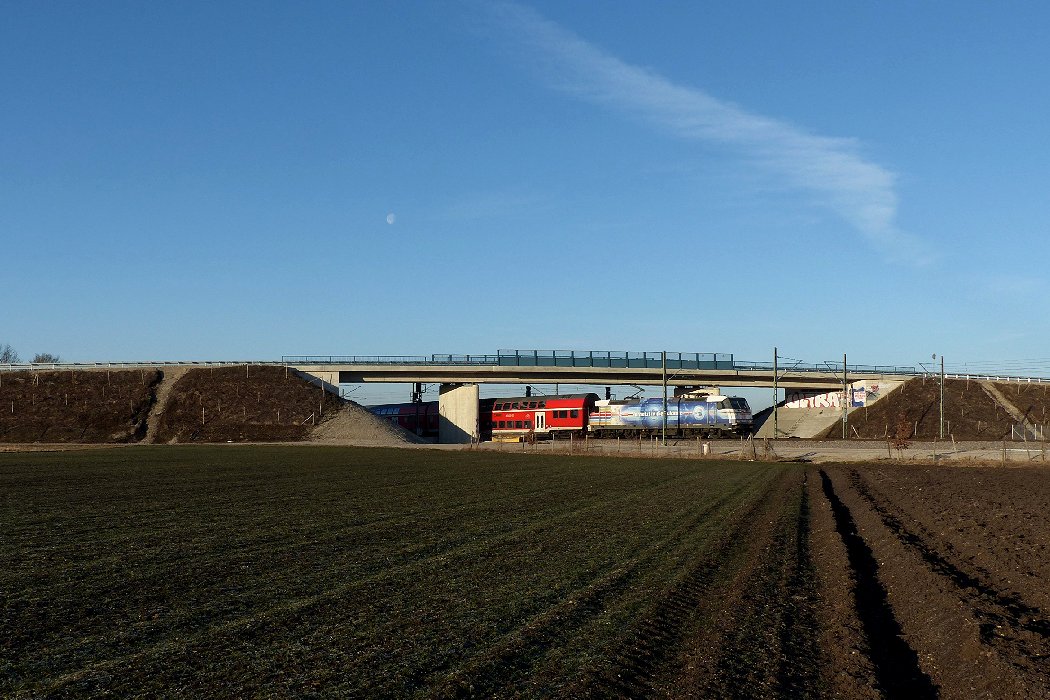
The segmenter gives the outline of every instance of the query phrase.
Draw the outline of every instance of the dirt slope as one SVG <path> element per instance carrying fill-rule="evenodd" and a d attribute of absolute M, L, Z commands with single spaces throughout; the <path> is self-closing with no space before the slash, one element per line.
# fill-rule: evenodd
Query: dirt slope
<path fill-rule="evenodd" d="M 939 437 L 940 392 L 938 379 L 916 378 L 905 383 L 869 407 L 855 409 L 849 413 L 850 438 L 881 439 L 895 435 L 899 426 L 903 424 L 907 428 L 908 438 L 931 439 Z M 995 441 L 1009 438 L 1014 420 L 1009 411 L 984 390 L 979 382 L 948 379 L 945 383 L 945 412 L 946 432 L 957 440 L 978 440 Z M 836 424 L 818 439 L 841 439 L 841 427 Z"/>
<path fill-rule="evenodd" d="M 146 435 L 147 419 L 161 375 L 157 370 L 87 371 L 55 371 L 0 372 L 0 442 L 36 443 L 116 443 L 137 442 Z"/>
<path fill-rule="evenodd" d="M 1050 427 L 1050 384 L 1000 383 L 994 384 L 998 390 L 1025 418 L 1028 423 Z"/>
<path fill-rule="evenodd" d="M 90 444 L 138 442 L 276 442 L 310 440 L 323 443 L 380 446 L 394 446 L 420 442 L 416 437 L 378 418 L 356 404 L 350 404 L 281 366 L 241 365 L 235 367 L 114 370 L 58 370 L 35 372 L 7 372 L 0 374 L 0 443 L 67 443 Z"/>
<path fill-rule="evenodd" d="M 233 367 L 195 368 L 186 372 L 172 387 L 166 405 L 161 408 L 156 436 L 156 442 L 251 442 L 300 441 L 306 439 L 314 427 L 339 409 L 343 403 L 340 398 L 313 385 L 283 367 L 251 365 Z"/>

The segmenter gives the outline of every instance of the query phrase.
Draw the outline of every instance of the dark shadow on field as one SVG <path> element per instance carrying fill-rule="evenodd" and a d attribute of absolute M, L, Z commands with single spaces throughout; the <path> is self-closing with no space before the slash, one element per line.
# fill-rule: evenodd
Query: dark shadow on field
<path fill-rule="evenodd" d="M 878 564 L 871 550 L 860 535 L 850 510 L 836 495 L 831 480 L 825 471 L 821 469 L 820 474 L 824 493 L 831 505 L 837 530 L 846 548 L 849 563 L 855 578 L 854 591 L 858 616 L 862 623 L 879 685 L 885 698 L 938 698 L 938 688 L 920 668 L 916 652 L 903 640 L 901 628 L 890 606 L 886 590 L 878 578 Z"/>

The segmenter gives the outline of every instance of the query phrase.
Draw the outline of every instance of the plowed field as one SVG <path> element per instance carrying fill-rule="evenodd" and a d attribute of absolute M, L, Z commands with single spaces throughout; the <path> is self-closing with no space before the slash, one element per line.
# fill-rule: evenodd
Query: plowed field
<path fill-rule="evenodd" d="M 1047 513 L 1050 507 L 1048 471 L 839 467 L 707 461 L 593 458 L 430 451 L 231 446 L 0 455 L 0 695 L 5 697 L 164 696 L 536 697 L 1041 697 L 1048 686 Z"/>

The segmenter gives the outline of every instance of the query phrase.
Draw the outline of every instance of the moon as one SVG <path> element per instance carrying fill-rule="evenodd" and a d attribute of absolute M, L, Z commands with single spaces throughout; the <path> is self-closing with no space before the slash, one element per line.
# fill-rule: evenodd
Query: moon
<path fill-rule="evenodd" d="M 386 217 L 386 221 L 388 225 L 392 225 L 396 222 L 396 217 L 394 213 L 388 213 Z"/>

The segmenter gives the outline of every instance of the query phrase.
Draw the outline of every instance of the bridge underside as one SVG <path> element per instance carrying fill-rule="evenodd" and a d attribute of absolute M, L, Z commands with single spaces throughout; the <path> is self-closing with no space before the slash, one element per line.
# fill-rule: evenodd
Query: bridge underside
<path fill-rule="evenodd" d="M 296 369 L 313 374 L 337 371 L 340 384 L 354 384 L 384 382 L 460 384 L 467 383 L 528 384 L 657 385 L 662 384 L 663 372 L 659 369 L 625 368 L 468 366 L 389 365 L 325 366 L 298 365 Z M 668 370 L 666 383 L 671 386 L 696 386 L 772 387 L 774 382 L 772 371 L 736 370 Z M 777 381 L 778 386 L 787 389 L 834 389 L 842 386 L 843 375 L 834 373 L 807 372 L 803 374 L 782 374 Z"/>

